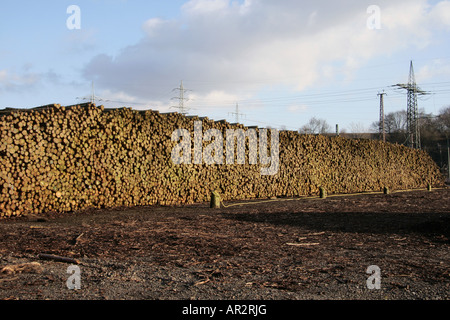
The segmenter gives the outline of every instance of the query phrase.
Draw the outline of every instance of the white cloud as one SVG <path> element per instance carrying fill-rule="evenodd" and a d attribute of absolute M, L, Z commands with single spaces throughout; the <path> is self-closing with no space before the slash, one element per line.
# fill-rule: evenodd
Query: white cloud
<path fill-rule="evenodd" d="M 8 77 L 8 73 L 7 70 L 0 70 L 0 83 L 2 83 L 6 81 Z"/>
<path fill-rule="evenodd" d="M 368 1 L 332 1 L 328 0 L 308 1 L 287 0 L 283 1 L 261 0 L 232 1 L 224 0 L 191 0 L 182 7 L 181 18 L 168 21 L 153 17 L 143 23 L 144 37 L 139 43 L 125 48 L 116 56 L 100 55 L 92 59 L 85 69 L 84 74 L 87 79 L 94 79 L 97 84 L 114 92 L 120 92 L 139 100 L 152 100 L 177 86 L 181 79 L 192 84 L 197 102 L 212 100 L 218 103 L 222 100 L 242 99 L 256 92 L 266 85 L 284 85 L 299 91 L 334 77 L 351 78 L 353 72 L 370 59 L 382 55 L 388 55 L 412 46 L 421 47 L 427 46 L 432 39 L 434 28 L 448 27 L 448 0 L 430 8 L 425 0 L 378 1 L 381 12 L 381 30 L 368 30 L 366 22 L 369 16 L 366 10 L 372 3 Z"/>
<path fill-rule="evenodd" d="M 298 113 L 302 113 L 306 112 L 309 108 L 305 105 L 290 105 L 292 106 L 288 106 L 287 111 L 291 113 L 297 114 Z"/>
<path fill-rule="evenodd" d="M 91 29 L 80 29 L 75 32 L 71 32 L 67 34 L 62 38 L 61 45 L 58 49 L 65 55 L 77 55 L 84 54 L 88 52 L 92 52 L 96 48 L 98 40 L 96 39 L 97 32 Z"/>
<path fill-rule="evenodd" d="M 440 27 L 444 26 L 447 30 L 450 28 L 450 1 L 444 1 L 440 2 L 433 8 L 431 13 L 432 19 L 436 24 L 436 25 Z"/>
<path fill-rule="evenodd" d="M 158 34 L 164 26 L 165 26 L 170 22 L 159 18 L 154 18 L 147 20 L 143 25 L 143 29 L 148 37 L 153 37 L 158 35 Z"/>
<path fill-rule="evenodd" d="M 214 13 L 219 11 L 226 10 L 228 7 L 229 0 L 193 0 L 186 3 L 186 4 L 181 8 L 191 15 L 202 15 Z"/>
<path fill-rule="evenodd" d="M 48 84 L 58 85 L 62 83 L 62 76 L 51 69 L 46 71 L 36 71 L 33 65 L 29 63 L 24 63 L 22 67 L 17 69 L 13 68 L 5 69 L 0 70 L 0 92 L 15 93 L 28 93 L 34 90 L 44 90 L 43 88 Z"/>
<path fill-rule="evenodd" d="M 312 12 L 310 15 L 309 14 L 307 26 L 310 27 L 314 26 L 316 22 L 317 16 L 317 11 Z"/>
<path fill-rule="evenodd" d="M 18 72 L 12 71 L 5 69 L 0 70 L 0 91 L 17 91 L 26 90 L 37 84 L 41 79 L 41 75 L 31 72 L 27 71 L 29 70 L 24 70 L 24 72 Z M 29 69 L 29 67 L 25 67 L 24 69 Z"/>
<path fill-rule="evenodd" d="M 416 74 L 416 78 L 417 82 L 423 82 L 431 80 L 435 78 L 441 77 L 445 77 L 450 78 L 450 66 L 448 63 L 448 59 L 434 59 L 434 60 L 420 68 Z"/>

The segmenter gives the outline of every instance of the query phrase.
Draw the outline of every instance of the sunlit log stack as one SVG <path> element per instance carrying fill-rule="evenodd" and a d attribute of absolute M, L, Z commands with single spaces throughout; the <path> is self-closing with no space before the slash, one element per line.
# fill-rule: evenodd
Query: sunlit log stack
<path fill-rule="evenodd" d="M 387 186 L 390 190 L 425 187 L 429 184 L 442 185 L 442 179 L 437 166 L 425 152 L 378 141 L 354 140 L 337 137 L 305 135 L 287 131 L 280 132 L 280 166 L 277 174 L 270 176 L 261 176 L 261 164 L 249 164 L 248 151 L 245 164 L 178 164 L 172 163 L 171 152 L 177 143 L 171 140 L 173 131 L 181 128 L 189 130 L 194 141 L 194 121 L 202 121 L 203 131 L 213 128 L 219 129 L 225 138 L 227 129 L 248 129 L 241 125 L 195 117 L 187 117 L 177 113 L 162 114 L 156 111 L 137 111 L 129 108 L 107 109 L 90 104 L 67 107 L 52 105 L 26 110 L 5 109 L 0 111 L 0 213 L 2 217 L 44 213 L 75 211 L 93 208 L 132 206 L 189 204 L 209 201 L 211 191 L 216 190 L 224 200 L 264 198 L 276 196 L 298 196 L 318 194 L 320 187 L 327 189 L 327 194 L 378 191 Z M 203 146 L 207 146 L 210 142 L 203 141 Z"/>

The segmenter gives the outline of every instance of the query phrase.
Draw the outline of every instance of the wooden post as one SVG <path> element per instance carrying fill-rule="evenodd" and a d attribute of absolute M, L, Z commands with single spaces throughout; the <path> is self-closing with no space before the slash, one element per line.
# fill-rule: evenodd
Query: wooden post
<path fill-rule="evenodd" d="M 221 203 L 220 194 L 218 192 L 214 191 L 211 194 L 211 198 L 210 207 L 213 208 L 220 208 Z"/>
<path fill-rule="evenodd" d="M 325 199 L 327 197 L 327 193 L 325 189 L 322 187 L 320 187 L 319 192 L 319 193 L 321 199 Z"/>

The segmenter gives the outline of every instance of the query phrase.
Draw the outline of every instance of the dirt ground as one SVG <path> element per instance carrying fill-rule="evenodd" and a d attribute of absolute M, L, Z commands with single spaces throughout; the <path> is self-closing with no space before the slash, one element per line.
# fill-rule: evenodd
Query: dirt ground
<path fill-rule="evenodd" d="M 348 300 L 448 300 L 450 296 L 450 189 L 401 193 L 360 195 L 270 202 L 250 201 L 245 205 L 211 210 L 208 204 L 179 207 L 158 207 L 120 208 L 0 220 L 0 270 L 7 266 L 39 262 L 41 268 L 0 273 L 0 300 L 100 300 L 104 299 L 143 300 Z M 67 270 L 71 263 L 40 259 L 38 255 L 43 253 L 78 259 L 80 290 L 70 290 L 67 284 L 75 278 Z M 369 289 L 367 281 L 372 275 L 366 272 L 368 266 L 377 265 L 380 271 L 380 289 Z"/>

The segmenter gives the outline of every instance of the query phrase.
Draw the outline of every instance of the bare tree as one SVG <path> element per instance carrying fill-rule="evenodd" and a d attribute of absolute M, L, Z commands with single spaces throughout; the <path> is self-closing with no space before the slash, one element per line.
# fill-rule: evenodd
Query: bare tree
<path fill-rule="evenodd" d="M 322 119 L 317 119 L 316 117 L 312 117 L 307 124 L 303 126 L 299 129 L 299 133 L 306 134 L 323 134 L 328 133 L 331 131 L 331 127 L 326 121 Z"/>
<path fill-rule="evenodd" d="M 407 115 L 406 111 L 402 110 L 402 111 L 393 112 L 389 113 L 385 116 L 385 129 L 388 136 L 388 142 L 396 142 L 402 144 L 406 141 L 407 133 Z M 371 132 L 378 132 L 380 127 L 380 122 L 378 121 L 371 124 Z"/>
<path fill-rule="evenodd" d="M 437 118 L 437 125 L 440 132 L 447 136 L 450 136 L 450 106 L 447 106 L 441 110 L 439 115 Z"/>
<path fill-rule="evenodd" d="M 370 136 L 369 131 L 362 123 L 358 123 L 352 122 L 350 125 L 351 134 L 352 138 L 356 139 L 365 138 L 369 138 Z"/>

